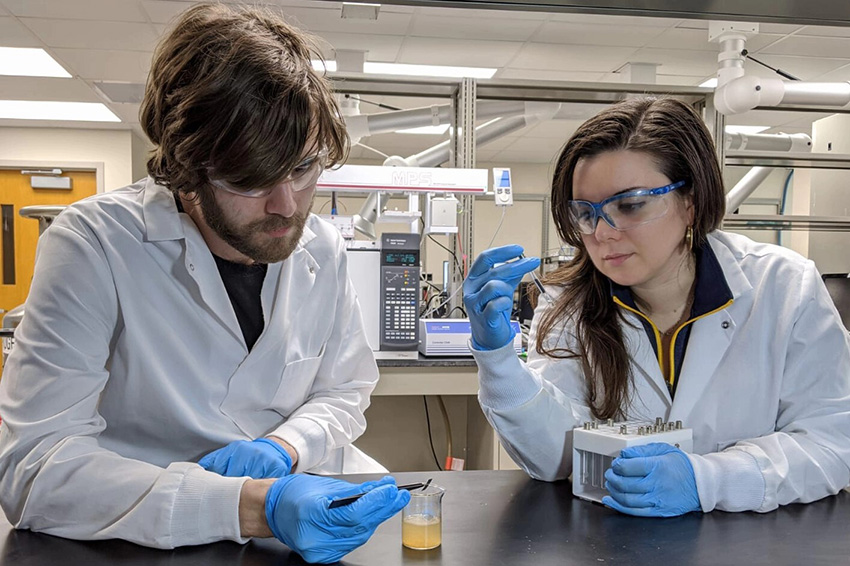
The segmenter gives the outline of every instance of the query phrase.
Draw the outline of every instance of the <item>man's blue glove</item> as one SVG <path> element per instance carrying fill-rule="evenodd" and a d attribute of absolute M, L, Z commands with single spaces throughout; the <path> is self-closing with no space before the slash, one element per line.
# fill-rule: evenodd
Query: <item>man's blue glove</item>
<path fill-rule="evenodd" d="M 294 474 L 277 480 L 270 488 L 265 498 L 265 511 L 268 524 L 275 537 L 297 553 L 308 562 L 333 563 L 366 542 L 382 522 L 396 514 L 411 500 L 407 490 L 398 490 L 392 477 L 387 476 L 381 480 L 356 484 L 325 477 Z M 365 492 L 364 496 L 345 506 L 329 509 L 331 499 L 353 496 Z"/>
<path fill-rule="evenodd" d="M 290 473 L 292 466 L 292 458 L 282 446 L 273 440 L 265 438 L 260 438 L 253 441 L 238 440 L 231 443 L 204 456 L 198 463 L 207 470 L 229 477 L 239 477 L 248 476 L 254 479 L 273 478 L 283 477 Z"/>
<path fill-rule="evenodd" d="M 475 260 L 463 285 L 463 299 L 470 322 L 473 347 L 479 350 L 494 350 L 503 347 L 514 338 L 515 332 L 510 324 L 510 316 L 513 305 L 513 295 L 517 286 L 525 274 L 539 267 L 540 263 L 539 258 L 526 258 L 510 263 L 503 263 L 520 257 L 524 249 L 517 244 L 484 250 Z M 497 267 L 493 266 L 502 263 Z"/>
<path fill-rule="evenodd" d="M 700 510 L 701 508 L 692 464 L 684 452 L 666 443 L 652 443 L 646 445 L 630 447 L 623 449 L 620 457 L 615 459 L 605 474 L 606 482 L 605 486 L 611 495 L 603 498 L 602 503 L 626 514 L 648 517 L 672 517 Z"/>

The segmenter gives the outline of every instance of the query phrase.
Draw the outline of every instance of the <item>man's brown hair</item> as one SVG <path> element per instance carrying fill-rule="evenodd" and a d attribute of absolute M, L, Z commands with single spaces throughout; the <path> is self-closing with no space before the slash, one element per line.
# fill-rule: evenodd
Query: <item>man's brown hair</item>
<path fill-rule="evenodd" d="M 184 13 L 156 49 L 140 113 L 141 126 L 156 147 L 147 165 L 149 174 L 158 183 L 178 192 L 205 194 L 210 172 L 240 188 L 253 188 L 271 185 L 283 179 L 304 157 L 326 148 L 328 166 L 344 161 L 348 150 L 348 136 L 328 82 L 312 68 L 311 59 L 321 58 L 308 35 L 292 27 L 270 10 L 207 3 L 194 6 Z"/>

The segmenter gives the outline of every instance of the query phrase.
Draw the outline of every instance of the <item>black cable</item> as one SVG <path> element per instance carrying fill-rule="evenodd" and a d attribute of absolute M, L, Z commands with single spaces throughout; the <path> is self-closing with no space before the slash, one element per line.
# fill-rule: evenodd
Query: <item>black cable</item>
<path fill-rule="evenodd" d="M 435 285 L 426 279 L 424 274 L 422 275 L 421 276 L 421 281 L 423 282 L 430 287 L 435 288 L 438 292 L 442 292 L 442 288 L 439 288 L 441 287 Z"/>
<path fill-rule="evenodd" d="M 345 98 L 351 98 L 360 102 L 361 102 L 377 106 L 381 108 L 396 111 L 402 110 L 403 109 L 391 106 L 366 100 L 361 97 L 356 96 L 349 94 L 344 94 Z"/>
<path fill-rule="evenodd" d="M 457 266 L 458 271 L 462 273 L 462 269 L 458 260 L 457 255 L 448 248 L 432 237 L 429 233 L 428 238 L 440 247 L 447 251 L 451 255 L 455 262 L 456 268 Z"/>
<path fill-rule="evenodd" d="M 438 471 L 443 471 L 443 470 L 439 463 L 434 446 L 433 441 L 431 429 L 430 419 L 427 401 L 427 397 L 423 395 L 423 400 L 425 408 L 426 421 L 430 446 Z"/>
<path fill-rule="evenodd" d="M 467 317 L 467 314 L 464 308 L 458 305 L 451 309 L 447 315 L 446 318 L 451 318 L 451 316 L 454 311 L 459 309 L 464 317 Z"/>
<path fill-rule="evenodd" d="M 760 61 L 749 55 L 748 49 L 744 49 L 741 53 L 742 56 L 755 62 L 760 65 L 773 71 L 781 76 L 790 80 L 798 81 L 802 79 L 800 79 L 780 69 L 772 67 Z"/>

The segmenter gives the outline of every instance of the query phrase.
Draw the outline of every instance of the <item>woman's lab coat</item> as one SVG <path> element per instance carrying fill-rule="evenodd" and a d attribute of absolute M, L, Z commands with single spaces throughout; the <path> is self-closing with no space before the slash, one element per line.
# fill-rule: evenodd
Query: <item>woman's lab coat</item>
<path fill-rule="evenodd" d="M 690 455 L 703 510 L 768 511 L 792 502 L 810 502 L 836 493 L 850 483 L 850 339 L 813 263 L 784 248 L 756 243 L 742 236 L 717 231 L 708 237 L 735 301 L 726 308 L 693 323 L 674 401 L 669 395 L 653 348 L 635 314 L 624 311 L 632 325 L 623 326 L 634 378 L 633 396 L 626 415 L 630 419 L 680 421 L 693 430 L 694 454 Z M 510 455 L 530 476 L 548 481 L 565 478 L 572 473 L 571 429 L 591 419 L 581 370 L 577 360 L 552 360 L 537 353 L 534 347 L 541 312 L 549 306 L 541 300 L 532 323 L 527 364 L 520 363 L 510 346 L 494 351 L 474 351 L 479 368 L 480 404 Z M 569 334 L 556 329 L 557 341 L 563 346 Z"/>
<path fill-rule="evenodd" d="M 249 353 L 214 259 L 192 219 L 177 211 L 172 193 L 149 180 L 87 199 L 66 209 L 41 238 L 30 296 L 0 383 L 0 503 L 13 526 L 79 539 L 121 538 L 148 546 L 171 547 L 227 539 L 239 541 L 238 504 L 243 478 L 221 477 L 194 464 L 202 455 L 236 440 L 275 434 L 294 446 L 299 456 L 296 471 L 348 472 L 375 471 L 374 462 L 348 445 L 366 429 L 364 414 L 379 374 L 363 330 L 360 308 L 349 280 L 343 244 L 338 230 L 311 215 L 297 248 L 286 261 L 269 265 L 261 294 L 265 330 Z"/>

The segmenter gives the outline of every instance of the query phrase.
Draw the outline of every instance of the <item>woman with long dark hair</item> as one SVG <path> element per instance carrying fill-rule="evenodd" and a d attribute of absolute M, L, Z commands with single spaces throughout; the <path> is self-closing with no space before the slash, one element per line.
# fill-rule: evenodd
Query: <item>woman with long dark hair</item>
<path fill-rule="evenodd" d="M 681 421 L 693 431 L 693 454 L 659 443 L 624 450 L 606 473 L 606 504 L 628 514 L 666 517 L 700 510 L 769 511 L 787 503 L 812 501 L 838 492 L 850 483 L 850 340 L 813 263 L 791 251 L 718 230 L 724 214 L 724 188 L 711 137 L 696 111 L 679 100 L 642 98 L 619 102 L 584 123 L 563 147 L 552 182 L 552 210 L 561 240 L 577 248 L 574 260 L 545 278 L 547 293 L 539 298 L 529 340 L 528 362 L 524 364 L 513 354 L 509 317 L 513 292 L 523 275 L 539 266 L 538 258 L 517 259 L 523 251 L 518 245 L 487 250 L 477 258 L 464 285 L 464 299 L 472 325 L 472 346 L 479 368 L 481 407 L 513 459 L 533 477 L 546 480 L 565 479 L 572 470 L 572 428 L 593 419 Z"/>

